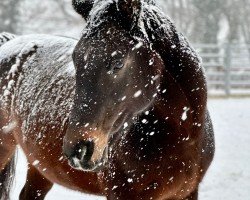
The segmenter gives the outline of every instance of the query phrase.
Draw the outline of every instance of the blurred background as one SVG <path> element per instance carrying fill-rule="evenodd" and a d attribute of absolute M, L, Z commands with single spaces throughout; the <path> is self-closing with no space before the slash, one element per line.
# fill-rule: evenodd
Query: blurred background
<path fill-rule="evenodd" d="M 156 0 L 163 12 L 171 18 L 175 23 L 178 29 L 186 36 L 203 59 L 203 65 L 206 70 L 209 92 L 209 99 L 208 106 L 211 113 L 215 131 L 216 141 L 216 152 L 214 161 L 206 177 L 201 186 L 200 199 L 203 200 L 243 200 L 250 199 L 250 170 L 249 166 L 250 160 L 250 87 L 250 0 Z M 79 38 L 84 27 L 85 23 L 81 17 L 75 13 L 71 6 L 71 0 L 0 0 L 0 32 L 5 31 L 23 35 L 23 34 L 40 33 L 69 36 Z M 59 186 L 55 186 L 46 199 L 50 200 L 65 199 L 71 198 L 75 200 L 82 198 L 92 200 L 101 198 L 90 196 L 85 196 L 63 189 Z M 13 194 L 13 199 L 18 199 L 17 196 L 25 180 L 26 170 L 25 160 L 24 156 L 20 156 L 17 169 L 18 170 L 15 191 Z"/>
<path fill-rule="evenodd" d="M 207 71 L 207 75 L 209 82 L 209 89 L 210 95 L 223 96 L 223 95 L 232 96 L 244 96 L 250 94 L 250 0 L 157 0 L 158 3 L 164 12 L 173 20 L 180 31 L 184 33 L 199 53 L 203 59 L 203 64 Z M 6 31 L 18 34 L 43 33 L 69 36 L 78 38 L 85 23 L 73 10 L 71 6 L 71 0 L 0 0 L 0 32 Z"/>

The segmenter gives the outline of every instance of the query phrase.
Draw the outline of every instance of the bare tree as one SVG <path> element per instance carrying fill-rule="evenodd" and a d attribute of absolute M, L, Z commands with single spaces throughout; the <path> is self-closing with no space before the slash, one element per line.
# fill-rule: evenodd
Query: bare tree
<path fill-rule="evenodd" d="M 241 9 L 240 7 L 241 12 L 239 16 L 240 18 L 239 22 L 241 22 L 237 25 L 239 25 L 244 38 L 246 43 L 250 44 L 250 14 L 249 16 L 250 10 L 250 2 L 247 0 L 242 0 Z"/>
<path fill-rule="evenodd" d="M 23 2 L 21 8 L 21 16 L 19 26 L 18 26 L 23 34 L 34 33 L 38 33 L 55 34 L 60 35 L 73 36 L 78 37 L 76 36 L 80 35 L 81 30 L 84 26 L 84 21 L 73 9 L 71 4 L 71 0 L 43 0 L 42 5 L 40 0 L 22 0 Z"/>
<path fill-rule="evenodd" d="M 79 15 L 77 18 L 76 13 L 72 8 L 71 3 L 72 5 L 72 0 L 55 0 L 55 1 L 58 5 L 60 10 L 66 19 L 67 21 L 71 22 L 75 22 L 79 20 Z"/>
<path fill-rule="evenodd" d="M 18 32 L 17 27 L 17 26 L 19 19 L 19 15 L 20 9 L 19 11 L 20 1 L 22 0 L 1 0 L 0 3 L 0 32 L 7 31 L 7 32 L 16 33 Z"/>
<path fill-rule="evenodd" d="M 201 0 L 161 0 L 159 3 L 164 10 L 166 14 L 173 18 L 178 28 L 193 42 L 213 43 L 217 43 L 217 38 L 219 31 L 219 23 L 221 15 L 221 11 L 222 1 L 220 0 L 211 0 L 207 1 Z"/>
<path fill-rule="evenodd" d="M 159 2 L 160 6 L 167 15 L 173 19 L 179 30 L 180 30 L 184 33 L 189 37 L 191 36 L 193 27 L 195 23 L 192 22 L 194 22 L 195 14 L 193 5 L 191 1 L 192 0 L 174 0 L 176 1 L 170 0 L 162 0 L 160 1 Z"/>
<path fill-rule="evenodd" d="M 229 28 L 228 36 L 227 38 L 228 42 L 232 42 L 239 41 L 240 39 L 240 34 L 241 18 L 243 16 L 243 18 L 247 17 L 248 13 L 244 13 L 244 15 L 241 16 L 240 11 L 247 10 L 249 11 L 245 4 L 243 4 L 244 0 L 230 0 L 223 2 L 222 10 L 225 17 L 226 15 L 227 22 L 228 20 Z M 248 1 L 245 3 L 249 4 Z"/>
<path fill-rule="evenodd" d="M 222 6 L 224 2 L 225 1 L 217 0 L 211 0 L 207 1 L 201 0 L 192 0 L 192 2 L 195 8 L 196 12 L 195 20 L 196 20 L 192 35 L 196 37 L 192 39 L 196 42 L 211 43 L 217 43 L 217 37 L 220 29 L 219 24 L 222 12 Z"/>

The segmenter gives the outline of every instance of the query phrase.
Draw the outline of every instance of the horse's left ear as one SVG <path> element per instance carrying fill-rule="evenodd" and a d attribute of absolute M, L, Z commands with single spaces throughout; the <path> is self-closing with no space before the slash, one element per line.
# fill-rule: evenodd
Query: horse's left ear
<path fill-rule="evenodd" d="M 92 8 L 94 3 L 94 0 L 72 0 L 72 4 L 75 11 L 79 14 L 80 14 L 86 21 Z"/>

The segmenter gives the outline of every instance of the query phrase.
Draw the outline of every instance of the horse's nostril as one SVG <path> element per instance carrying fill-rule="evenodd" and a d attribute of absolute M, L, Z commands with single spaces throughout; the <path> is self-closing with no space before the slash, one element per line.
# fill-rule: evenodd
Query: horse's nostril
<path fill-rule="evenodd" d="M 91 160 L 91 158 L 94 152 L 94 142 L 92 141 L 83 141 L 79 142 L 75 150 L 75 154 L 78 159 L 85 163 L 86 163 Z"/>
<path fill-rule="evenodd" d="M 79 141 L 78 143 L 73 146 L 64 147 L 64 152 L 65 156 L 69 159 L 76 158 L 83 162 L 87 162 L 92 159 L 91 158 L 93 154 L 94 150 L 94 142 L 92 141 Z"/>

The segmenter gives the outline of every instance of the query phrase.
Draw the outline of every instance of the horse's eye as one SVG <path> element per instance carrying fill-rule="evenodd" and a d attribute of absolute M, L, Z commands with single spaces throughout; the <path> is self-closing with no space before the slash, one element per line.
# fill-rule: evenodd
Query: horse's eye
<path fill-rule="evenodd" d="M 113 62 L 112 65 L 113 70 L 118 70 L 122 68 L 123 68 L 124 65 L 122 61 L 118 60 L 117 60 Z"/>

